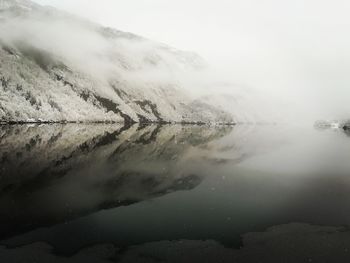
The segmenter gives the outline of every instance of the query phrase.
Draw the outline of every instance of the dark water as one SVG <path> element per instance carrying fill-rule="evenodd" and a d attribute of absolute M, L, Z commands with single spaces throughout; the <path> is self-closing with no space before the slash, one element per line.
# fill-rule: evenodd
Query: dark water
<path fill-rule="evenodd" d="M 41 241 L 52 245 L 56 254 L 70 256 L 81 249 L 96 244 L 111 243 L 121 248 L 162 240 L 214 240 L 227 247 L 239 248 L 242 244 L 241 235 L 248 232 L 262 231 L 271 226 L 299 222 L 315 225 L 344 226 L 350 225 L 350 138 L 340 130 L 316 131 L 313 127 L 261 126 L 210 127 L 206 126 L 136 126 L 101 125 L 44 125 L 0 126 L 0 243 L 11 248 Z"/>

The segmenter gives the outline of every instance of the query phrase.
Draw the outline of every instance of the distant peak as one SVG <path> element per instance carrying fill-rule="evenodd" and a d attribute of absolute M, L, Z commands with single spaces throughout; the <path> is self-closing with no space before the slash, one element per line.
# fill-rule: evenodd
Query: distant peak
<path fill-rule="evenodd" d="M 38 5 L 29 0 L 0 0 L 0 9 L 4 9 L 17 8 L 27 9 L 31 9 L 36 6 Z"/>

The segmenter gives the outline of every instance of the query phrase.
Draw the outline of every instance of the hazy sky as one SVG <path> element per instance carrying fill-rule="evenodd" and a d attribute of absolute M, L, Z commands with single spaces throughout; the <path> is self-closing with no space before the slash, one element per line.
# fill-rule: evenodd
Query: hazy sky
<path fill-rule="evenodd" d="M 350 117 L 350 106 L 347 106 L 350 95 L 350 39 L 349 35 L 350 23 L 350 1 L 340 0 L 180 0 L 173 1 L 153 0 L 35 0 L 39 3 L 56 6 L 108 26 L 142 35 L 149 38 L 166 43 L 181 49 L 196 51 L 237 83 L 255 87 L 274 96 L 287 98 L 300 108 L 300 115 L 307 110 L 323 117 L 338 117 L 342 115 Z"/>

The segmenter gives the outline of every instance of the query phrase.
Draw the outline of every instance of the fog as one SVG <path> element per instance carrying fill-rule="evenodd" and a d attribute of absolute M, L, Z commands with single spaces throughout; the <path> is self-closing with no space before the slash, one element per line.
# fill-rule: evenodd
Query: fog
<path fill-rule="evenodd" d="M 340 0 L 332 1 L 300 0 L 283 2 L 275 0 L 261 1 L 257 0 L 239 1 L 219 0 L 215 1 L 185 0 L 172 1 L 152 0 L 112 0 L 93 1 L 71 0 L 35 0 L 41 4 L 55 6 L 104 25 L 141 35 L 153 40 L 181 49 L 195 52 L 201 55 L 210 67 L 210 71 L 200 77 L 190 72 L 181 76 L 157 69 L 145 71 L 135 79 L 143 80 L 149 78 L 167 79 L 172 77 L 176 81 L 182 81 L 184 86 L 195 93 L 202 93 L 218 92 L 218 87 L 210 84 L 215 81 L 234 84 L 220 86 L 220 92 L 243 93 L 252 98 L 251 104 L 257 109 L 263 108 L 271 114 L 276 111 L 287 119 L 311 121 L 318 119 L 344 119 L 349 117 L 350 105 L 346 102 L 350 92 L 347 86 L 350 82 L 350 78 L 347 71 L 350 65 L 350 39 L 347 32 L 350 22 L 347 12 L 350 3 Z M 48 32 L 40 35 L 46 40 L 38 38 L 30 40 L 41 44 L 46 43 L 47 47 L 64 53 L 81 65 L 78 60 L 87 53 L 95 55 L 90 64 L 83 63 L 85 70 L 101 70 L 101 74 L 115 69 L 109 64 L 110 58 L 101 56 L 100 52 L 101 48 L 107 50 L 111 47 L 98 37 L 83 34 L 78 37 L 73 32 L 64 44 L 58 42 L 60 33 L 68 35 L 67 29 L 60 28 L 61 24 L 54 25 L 52 31 L 37 27 L 38 32 Z M 122 46 L 126 51 L 130 46 L 130 42 Z M 192 88 L 199 86 L 212 86 L 205 89 Z M 21 28 L 27 33 L 28 23 Z M 18 23 L 12 28 L 23 26 Z"/>
<path fill-rule="evenodd" d="M 0 24 L 0 40 L 7 45 L 16 47 L 27 54 L 33 48 L 46 52 L 46 63 L 53 63 L 48 60 L 62 61 L 68 65 L 78 69 L 82 72 L 92 77 L 108 87 L 109 80 L 120 77 L 137 84 L 144 84 L 148 82 L 182 84 L 184 88 L 200 77 L 195 75 L 196 70 L 190 66 L 186 69 L 186 63 L 182 63 L 176 56 L 163 45 L 146 39 L 128 35 L 121 32 L 122 36 L 116 39 L 108 37 L 100 25 L 71 15 L 67 13 L 54 13 L 38 12 L 25 16 L 11 17 L 10 19 L 5 15 L 6 19 Z M 153 58 L 157 61 L 157 65 L 148 65 L 144 60 Z M 204 63 L 199 58 L 198 64 Z M 102 86 L 101 90 L 107 88 Z M 213 79 L 213 76 L 206 79 Z M 194 89 L 193 93 L 197 93 Z"/>

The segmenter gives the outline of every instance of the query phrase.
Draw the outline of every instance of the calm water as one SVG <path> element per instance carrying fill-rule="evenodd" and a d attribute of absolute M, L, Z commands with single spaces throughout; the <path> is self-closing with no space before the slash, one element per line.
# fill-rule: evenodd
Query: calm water
<path fill-rule="evenodd" d="M 112 243 L 119 247 L 126 247 L 161 240 L 215 240 L 227 247 L 240 247 L 242 234 L 254 231 L 264 231 L 267 227 L 294 222 L 333 226 L 350 225 L 350 137 L 340 130 L 317 131 L 312 127 L 294 127 L 282 125 L 219 127 L 169 125 L 171 126 L 140 126 L 124 127 L 116 125 L 22 125 L 22 126 L 0 126 L 0 234 L 1 244 L 14 247 L 41 241 L 51 244 L 58 254 L 71 255 L 80 249 L 94 244 Z"/>

